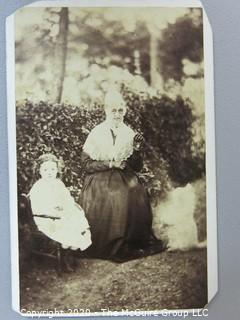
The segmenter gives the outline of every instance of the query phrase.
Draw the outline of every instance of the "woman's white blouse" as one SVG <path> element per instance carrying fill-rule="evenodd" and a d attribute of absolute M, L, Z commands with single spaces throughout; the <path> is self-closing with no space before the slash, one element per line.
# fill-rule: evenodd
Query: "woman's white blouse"
<path fill-rule="evenodd" d="M 83 151 L 89 155 L 92 160 L 105 161 L 112 161 L 110 160 L 121 161 L 126 160 L 132 155 L 133 151 L 133 141 L 135 134 L 133 130 L 122 122 L 119 128 L 112 129 L 108 121 L 104 121 L 93 129 L 88 136 L 85 143 L 83 147 Z M 113 130 L 116 137 L 115 143 L 113 143 L 113 139 L 112 135 L 111 130 Z"/>

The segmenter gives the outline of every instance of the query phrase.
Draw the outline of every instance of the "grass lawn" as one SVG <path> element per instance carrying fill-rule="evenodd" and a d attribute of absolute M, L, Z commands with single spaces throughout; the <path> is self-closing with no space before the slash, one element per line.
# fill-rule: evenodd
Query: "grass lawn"
<path fill-rule="evenodd" d="M 79 260 L 78 269 L 73 273 L 63 274 L 60 278 L 56 274 L 54 268 L 45 264 L 37 265 L 33 266 L 32 271 L 21 276 L 21 307 L 30 311 L 51 310 L 55 308 L 60 311 L 70 311 L 67 309 L 90 309 L 91 312 L 101 311 L 101 309 L 110 309 L 111 311 L 134 310 L 138 309 L 143 310 L 151 310 L 193 308 L 200 308 L 205 306 L 207 302 L 207 253 L 205 248 L 200 250 L 166 252 L 136 260 L 130 261 L 122 264 L 118 264 L 108 261 L 89 259 Z"/>

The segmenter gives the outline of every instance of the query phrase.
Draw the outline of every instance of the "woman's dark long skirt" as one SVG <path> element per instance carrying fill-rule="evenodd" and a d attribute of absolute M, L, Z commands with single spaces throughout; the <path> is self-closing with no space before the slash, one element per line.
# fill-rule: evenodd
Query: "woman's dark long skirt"
<path fill-rule="evenodd" d="M 89 223 L 92 235 L 92 245 L 90 251 L 93 255 L 101 257 L 102 256 L 109 257 L 114 256 L 123 244 L 131 245 L 137 248 L 144 247 L 149 240 L 151 235 L 152 218 L 152 214 L 148 196 L 137 175 L 131 169 L 127 168 L 123 170 L 117 169 L 113 169 L 86 175 L 82 195 L 82 205 Z"/>

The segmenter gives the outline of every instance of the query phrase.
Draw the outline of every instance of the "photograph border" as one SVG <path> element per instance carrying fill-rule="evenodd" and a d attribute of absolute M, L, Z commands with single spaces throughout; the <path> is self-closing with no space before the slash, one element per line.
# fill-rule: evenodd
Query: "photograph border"
<path fill-rule="evenodd" d="M 217 248 L 217 217 L 216 194 L 216 175 L 215 152 L 215 122 L 214 99 L 214 82 L 213 59 L 213 40 L 211 27 L 204 9 L 199 1 L 189 1 L 185 0 L 173 1 L 154 1 L 152 0 L 147 3 L 139 0 L 135 1 L 115 1 L 111 0 L 103 1 L 98 0 L 91 3 L 91 7 L 135 7 L 153 6 L 164 7 L 197 7 L 203 9 L 204 31 L 204 46 L 205 102 L 206 158 L 207 203 L 207 238 L 208 294 L 208 302 L 210 302 L 217 292 L 218 288 Z M 19 261 L 18 245 L 18 226 L 17 203 L 17 169 L 16 165 L 17 161 L 16 148 L 16 124 L 15 101 L 15 60 L 14 37 L 14 13 L 6 19 L 7 49 L 7 91 L 8 113 L 8 138 L 9 154 L 9 186 L 10 202 L 11 236 L 11 261 L 12 283 L 12 305 L 14 310 L 18 312 L 20 307 L 19 284 Z M 58 6 L 79 7 L 89 7 L 89 2 L 85 1 L 41 1 L 25 6 L 28 7 L 54 7 Z M 81 316 L 102 315 L 97 313 L 91 313 L 89 314 L 81 314 Z"/>

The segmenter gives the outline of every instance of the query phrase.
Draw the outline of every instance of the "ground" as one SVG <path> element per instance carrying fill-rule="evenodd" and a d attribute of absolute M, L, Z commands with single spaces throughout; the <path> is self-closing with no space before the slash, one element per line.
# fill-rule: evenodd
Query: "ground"
<path fill-rule="evenodd" d="M 207 254 L 206 249 L 199 250 L 168 252 L 166 251 L 159 254 L 119 264 L 113 262 L 101 260 L 87 259 L 79 260 L 77 270 L 73 273 L 64 273 L 60 278 L 56 273 L 53 267 L 47 263 L 34 264 L 30 272 L 21 275 L 21 308 L 31 311 L 52 310 L 55 308 L 60 311 L 70 311 L 74 309 L 88 309 L 92 312 L 102 311 L 100 309 L 108 309 L 112 311 L 133 310 L 139 309 L 144 310 L 177 309 L 187 309 L 204 307 L 207 302 Z"/>

